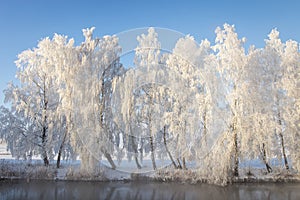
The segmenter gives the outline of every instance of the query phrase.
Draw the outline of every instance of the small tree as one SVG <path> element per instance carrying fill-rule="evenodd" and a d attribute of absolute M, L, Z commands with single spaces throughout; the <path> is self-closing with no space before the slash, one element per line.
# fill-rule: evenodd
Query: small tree
<path fill-rule="evenodd" d="M 7 143 L 7 150 L 11 151 L 12 156 L 18 159 L 31 160 L 32 156 L 39 154 L 39 146 L 35 143 L 37 142 L 36 135 L 31 133 L 35 132 L 36 134 L 35 126 L 30 119 L 24 116 L 24 113 L 16 111 L 17 110 L 8 109 L 1 105 L 0 110 L 0 138 Z"/>
<path fill-rule="evenodd" d="M 37 131 L 30 133 L 36 135 L 34 143 L 40 145 L 40 153 L 45 165 L 49 165 L 49 158 L 53 159 L 53 150 L 55 142 L 59 133 L 57 134 L 55 125 L 57 121 L 57 117 L 56 112 L 58 104 L 58 99 L 57 86 L 55 83 L 55 77 L 51 76 L 54 72 L 54 67 L 49 59 L 48 52 L 52 50 L 49 47 L 51 42 L 49 38 L 46 38 L 39 42 L 38 47 L 32 50 L 27 50 L 18 55 L 18 60 L 15 62 L 18 68 L 18 72 L 16 76 L 20 81 L 21 85 L 18 87 L 12 86 L 7 90 L 6 95 L 7 100 L 11 102 L 14 109 L 20 113 L 24 113 L 25 117 L 30 119 L 35 125 L 35 129 L 40 131 L 37 134 Z"/>

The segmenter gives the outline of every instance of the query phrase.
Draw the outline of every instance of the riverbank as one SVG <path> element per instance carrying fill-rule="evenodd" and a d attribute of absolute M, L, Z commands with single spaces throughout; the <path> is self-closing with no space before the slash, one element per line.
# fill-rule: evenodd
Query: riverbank
<path fill-rule="evenodd" d="M 300 175 L 293 171 L 287 171 L 279 167 L 275 168 L 272 173 L 266 173 L 264 169 L 255 169 L 257 168 L 248 169 L 244 168 L 240 169 L 240 176 L 214 182 L 205 176 L 201 175 L 201 173 L 194 169 L 183 170 L 175 169 L 169 166 L 155 171 L 140 172 L 139 170 L 129 172 L 118 170 L 113 170 L 105 165 L 99 165 L 91 172 L 84 171 L 80 167 L 80 162 L 66 163 L 62 164 L 61 168 L 57 169 L 55 163 L 51 164 L 47 167 L 40 162 L 34 162 L 28 163 L 21 161 L 1 159 L 0 162 L 0 180 L 45 180 L 68 181 L 88 181 L 111 182 L 119 181 L 122 182 L 141 181 L 164 182 L 172 182 L 193 184 L 200 183 L 212 183 L 220 185 L 225 185 L 233 183 L 274 183 L 285 182 L 300 183 Z"/>

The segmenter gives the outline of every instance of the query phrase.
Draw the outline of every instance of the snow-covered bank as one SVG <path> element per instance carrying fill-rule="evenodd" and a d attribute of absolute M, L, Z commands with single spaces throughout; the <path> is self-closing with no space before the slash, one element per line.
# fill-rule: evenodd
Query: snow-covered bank
<path fill-rule="evenodd" d="M 0 180 L 24 179 L 28 181 L 37 179 L 42 180 L 51 180 L 74 181 L 130 181 L 135 181 L 172 182 L 193 184 L 200 183 L 213 183 L 223 185 L 234 183 L 250 183 L 257 182 L 255 183 L 280 182 L 300 182 L 300 175 L 294 172 L 287 172 L 277 167 L 273 172 L 268 174 L 262 169 L 254 168 L 250 170 L 245 168 L 240 170 L 240 176 L 236 178 L 230 178 L 225 182 L 212 182 L 207 176 L 203 176 L 200 172 L 194 169 L 182 170 L 169 167 L 163 168 L 156 171 L 149 171 L 144 173 L 132 172 L 128 172 L 112 169 L 103 164 L 94 169 L 94 172 L 88 172 L 80 169 L 80 161 L 69 163 L 63 163 L 61 168 L 57 169 L 54 163 L 46 167 L 39 162 L 33 162 L 30 164 L 23 161 L 10 160 L 6 159 L 0 159 Z"/>
<path fill-rule="evenodd" d="M 273 167 L 273 173 L 267 173 L 262 163 L 258 160 L 254 160 L 250 162 L 243 162 L 239 171 L 240 176 L 235 178 L 228 178 L 227 180 L 211 181 L 208 175 L 203 174 L 197 170 L 195 163 L 188 163 L 188 170 L 174 169 L 172 165 L 170 165 L 169 161 L 157 162 L 159 169 L 155 171 L 152 170 L 151 165 L 151 160 L 149 159 L 144 160 L 142 169 L 137 169 L 135 163 L 124 160 L 118 165 L 116 170 L 111 169 L 108 162 L 106 160 L 102 160 L 99 165 L 95 168 L 93 172 L 88 172 L 80 168 L 81 162 L 80 160 L 72 161 L 62 161 L 62 164 L 60 168 L 56 168 L 56 162 L 52 161 L 48 167 L 45 167 L 41 159 L 33 159 L 29 161 L 19 160 L 14 159 L 9 152 L 7 152 L 4 144 L 2 144 L 0 150 L 0 180 L 9 179 L 24 179 L 28 181 L 36 179 L 43 180 L 79 181 L 133 181 L 173 182 L 193 184 L 200 183 L 212 183 L 222 185 L 233 183 L 269 183 L 280 182 L 300 182 L 300 175 L 294 170 L 286 171 L 278 162 L 272 161 Z"/>

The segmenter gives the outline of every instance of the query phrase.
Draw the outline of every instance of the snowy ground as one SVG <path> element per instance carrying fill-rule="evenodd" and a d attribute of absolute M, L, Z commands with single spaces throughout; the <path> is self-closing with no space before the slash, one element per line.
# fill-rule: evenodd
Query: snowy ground
<path fill-rule="evenodd" d="M 0 159 L 12 159 L 12 157 L 10 153 L 9 151 L 8 153 L 6 146 L 7 148 L 6 143 L 0 141 Z"/>
<path fill-rule="evenodd" d="M 80 160 L 74 161 L 62 161 L 60 169 L 57 170 L 55 160 L 51 163 L 50 167 L 44 167 L 42 161 L 36 158 L 29 162 L 30 161 L 15 160 L 10 153 L 6 151 L 6 145 L 3 143 L 0 144 L 0 179 L 6 178 L 13 179 L 11 178 L 34 179 L 67 180 L 85 180 L 108 181 L 119 181 L 148 180 L 186 182 L 192 183 L 199 182 L 197 178 L 197 172 L 195 169 L 195 164 L 191 163 L 188 166 L 189 170 L 174 170 L 169 161 L 157 161 L 158 170 L 154 172 L 152 169 L 152 164 L 150 159 L 145 159 L 142 164 L 142 169 L 137 169 L 134 161 L 130 161 L 124 160 L 118 165 L 116 170 L 110 169 L 107 161 L 105 160 L 101 161 L 99 165 L 92 174 L 88 172 L 85 172 L 80 169 Z M 240 175 L 239 178 L 234 179 L 233 182 L 286 182 L 284 181 L 300 182 L 300 176 L 293 172 L 286 172 L 281 165 L 273 168 L 273 173 L 267 174 L 262 163 L 259 160 L 255 161 L 241 163 Z M 252 168 L 248 168 L 251 164 Z"/>

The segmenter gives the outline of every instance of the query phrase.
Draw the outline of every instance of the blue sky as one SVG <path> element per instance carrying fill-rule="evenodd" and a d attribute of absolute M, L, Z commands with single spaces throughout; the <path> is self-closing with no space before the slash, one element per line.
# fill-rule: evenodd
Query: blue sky
<path fill-rule="evenodd" d="M 173 29 L 180 32 L 193 35 L 198 42 L 207 37 L 213 43 L 215 35 L 214 32 L 217 26 L 221 26 L 225 23 L 234 24 L 240 37 L 247 37 L 247 45 L 253 44 L 258 47 L 264 46 L 264 41 L 271 29 L 276 28 L 280 31 L 282 40 L 292 39 L 300 42 L 300 1 L 294 0 L 229 0 L 219 1 L 215 0 L 197 1 L 189 1 L 165 0 L 157 1 L 153 0 L 119 1 L 115 0 L 97 1 L 93 1 L 85 0 L 81 1 L 71 0 L 18 0 L 0 0 L 0 106 L 4 98 L 2 92 L 10 80 L 14 80 L 16 69 L 14 63 L 18 54 L 27 49 L 36 47 L 38 41 L 47 36 L 52 37 L 54 33 L 64 34 L 74 38 L 79 44 L 83 39 L 81 29 L 89 27 L 96 26 L 95 35 L 99 37 L 109 34 L 116 34 L 120 32 L 135 28 L 152 26 Z"/>

